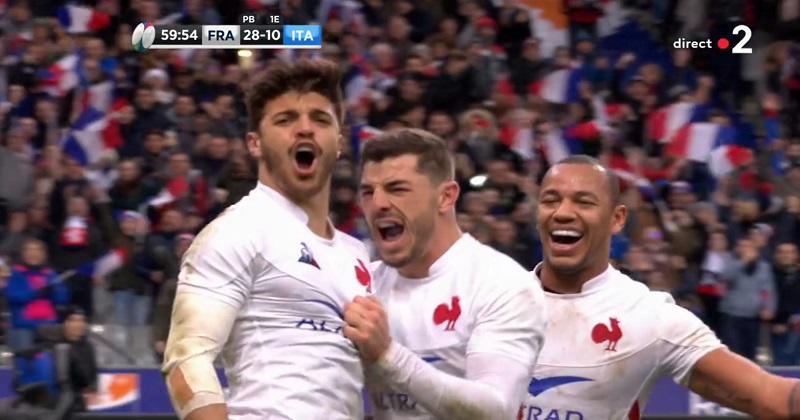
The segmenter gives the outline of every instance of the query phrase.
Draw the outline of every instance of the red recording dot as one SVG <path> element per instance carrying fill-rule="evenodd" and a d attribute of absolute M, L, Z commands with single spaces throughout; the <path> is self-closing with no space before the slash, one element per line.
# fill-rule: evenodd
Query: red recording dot
<path fill-rule="evenodd" d="M 728 40 L 724 38 L 720 38 L 717 43 L 718 47 L 723 50 L 728 48 L 730 44 Z"/>

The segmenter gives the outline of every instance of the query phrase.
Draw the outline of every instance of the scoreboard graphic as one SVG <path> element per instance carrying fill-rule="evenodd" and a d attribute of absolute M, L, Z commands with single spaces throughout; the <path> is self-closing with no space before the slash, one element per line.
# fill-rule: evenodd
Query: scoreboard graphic
<path fill-rule="evenodd" d="M 239 25 L 177 25 L 173 24 L 161 25 L 144 22 L 137 25 L 132 34 L 132 43 L 135 50 L 142 52 L 152 49 L 218 49 L 222 48 L 239 49 L 321 49 L 322 37 L 320 25 L 283 25 L 281 17 L 276 15 L 264 16 L 246 14 L 239 17 Z"/>

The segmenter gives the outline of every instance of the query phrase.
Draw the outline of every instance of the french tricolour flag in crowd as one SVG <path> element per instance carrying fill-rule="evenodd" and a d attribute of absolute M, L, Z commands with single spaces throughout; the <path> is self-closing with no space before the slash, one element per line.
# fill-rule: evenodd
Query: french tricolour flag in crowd
<path fill-rule="evenodd" d="M 351 147 L 352 153 L 356 156 L 360 156 L 361 144 L 379 135 L 384 131 L 368 125 L 357 125 L 352 127 L 351 132 Z"/>
<path fill-rule="evenodd" d="M 90 107 L 83 111 L 73 124 L 66 138 L 62 140 L 62 151 L 83 166 L 94 164 L 100 159 L 107 150 L 118 148 L 122 143 L 122 139 L 115 121 L 107 114 Z M 121 100 L 112 109 L 125 105 Z"/>
<path fill-rule="evenodd" d="M 93 261 L 79 266 L 76 271 L 80 274 L 88 277 L 95 278 L 105 277 L 108 274 L 122 266 L 127 261 L 128 253 L 124 248 L 118 248 L 113 250 Z"/>
<path fill-rule="evenodd" d="M 110 81 L 104 81 L 102 82 L 93 84 L 83 89 L 81 101 L 82 109 L 84 110 L 92 108 L 101 112 L 107 112 L 111 109 L 114 97 L 114 84 Z"/>
<path fill-rule="evenodd" d="M 578 85 L 581 79 L 581 75 L 579 71 L 575 69 L 561 69 L 550 73 L 542 79 L 531 84 L 529 88 L 530 93 L 537 95 L 550 102 L 562 104 L 574 102 L 578 99 Z"/>
<path fill-rule="evenodd" d="M 735 145 L 722 145 L 712 150 L 708 165 L 710 172 L 717 178 L 725 176 L 737 168 L 751 163 L 753 159 L 753 152 L 751 149 Z"/>
<path fill-rule="evenodd" d="M 722 177 L 739 167 L 748 163 L 752 160 L 752 150 L 736 144 L 737 132 L 734 127 L 705 122 L 688 124 L 678 130 L 664 152 L 670 156 L 688 159 L 693 161 L 707 163 L 710 171 L 716 177 Z"/>
<path fill-rule="evenodd" d="M 652 183 L 646 178 L 637 174 L 636 168 L 631 165 L 624 156 L 618 155 L 613 155 L 609 158 L 608 167 L 614 172 L 617 177 L 626 182 L 639 188 L 648 188 L 652 187 Z"/>
<path fill-rule="evenodd" d="M 176 177 L 167 183 L 162 189 L 159 194 L 148 201 L 148 205 L 155 208 L 160 208 L 168 205 L 187 194 L 189 190 L 189 183 L 185 177 Z"/>
<path fill-rule="evenodd" d="M 92 8 L 83 6 L 68 5 L 58 9 L 57 14 L 60 25 L 65 28 L 68 33 L 84 33 L 95 32 L 109 27 L 111 23 L 109 15 L 98 11 Z"/>
<path fill-rule="evenodd" d="M 691 121 L 695 105 L 691 103 L 680 102 L 663 107 L 655 111 L 648 117 L 647 124 L 647 130 L 648 138 L 664 143 L 669 143 L 674 135 L 682 128 Z"/>
<path fill-rule="evenodd" d="M 541 144 L 542 151 L 545 158 L 549 165 L 553 165 L 570 156 L 570 151 L 563 137 L 561 130 L 552 129 L 543 137 Z"/>
<path fill-rule="evenodd" d="M 61 97 L 72 89 L 78 86 L 80 80 L 78 72 L 78 67 L 80 60 L 78 54 L 71 54 L 62 58 L 45 70 L 38 73 L 41 86 L 45 92 L 53 96 Z"/>

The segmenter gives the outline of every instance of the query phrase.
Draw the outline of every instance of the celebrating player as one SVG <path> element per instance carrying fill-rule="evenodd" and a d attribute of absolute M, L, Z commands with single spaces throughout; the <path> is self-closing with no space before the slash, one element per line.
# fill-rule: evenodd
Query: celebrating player
<path fill-rule="evenodd" d="M 367 252 L 360 242 L 334 229 L 328 220 L 331 172 L 338 156 L 343 107 L 336 65 L 325 61 L 300 61 L 292 65 L 280 63 L 273 66 L 251 88 L 247 101 L 251 130 L 247 135 L 247 147 L 259 163 L 259 183 L 249 194 L 206 227 L 193 242 L 182 265 L 163 368 L 172 402 L 181 418 L 193 420 L 218 419 L 353 419 L 362 416 L 363 369 L 354 345 L 341 334 L 343 305 L 370 288 Z M 223 347 L 222 359 L 231 391 L 226 402 L 212 362 Z"/>
<path fill-rule="evenodd" d="M 541 347 L 544 325 L 543 294 L 539 285 L 530 281 L 529 273 L 510 258 L 482 244 L 458 228 L 454 211 L 460 188 L 455 181 L 453 160 L 442 140 L 426 131 L 407 129 L 381 135 L 365 144 L 362 157 L 361 202 L 370 231 L 382 260 L 374 266 L 376 299 L 359 297 L 346 307 L 344 334 L 355 343 L 367 365 L 367 386 L 371 395 L 377 419 L 507 419 L 517 412 Z"/>
<path fill-rule="evenodd" d="M 660 292 L 651 292 L 642 284 L 632 280 L 609 265 L 610 236 L 621 231 L 626 220 L 626 208 L 619 203 L 619 188 L 616 178 L 591 157 L 573 156 L 550 168 L 543 180 L 539 194 L 537 222 L 544 249 L 544 260 L 532 272 L 545 289 L 549 315 L 546 338 L 526 404 L 517 417 L 523 419 L 551 418 L 600 419 L 639 419 L 655 382 L 666 375 L 705 398 L 729 407 L 764 418 L 800 418 L 800 382 L 769 374 L 751 362 L 727 350 L 704 324 L 690 312 L 676 305 L 670 295 Z"/>

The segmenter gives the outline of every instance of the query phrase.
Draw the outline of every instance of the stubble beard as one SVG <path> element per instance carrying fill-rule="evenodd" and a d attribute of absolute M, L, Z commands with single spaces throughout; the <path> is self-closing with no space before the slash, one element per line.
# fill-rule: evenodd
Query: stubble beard
<path fill-rule="evenodd" d="M 287 160 L 292 158 L 290 156 L 285 159 L 277 157 L 278 152 L 270 149 L 266 146 L 262 146 L 262 163 L 266 166 L 266 170 L 280 191 L 282 193 L 293 202 L 298 203 L 308 202 L 312 198 L 318 194 L 329 184 L 332 172 L 335 165 L 336 159 L 335 155 L 323 154 L 316 159 L 320 159 L 317 170 L 313 177 L 311 185 L 306 184 L 307 180 L 298 181 L 291 173 L 291 163 Z"/>

